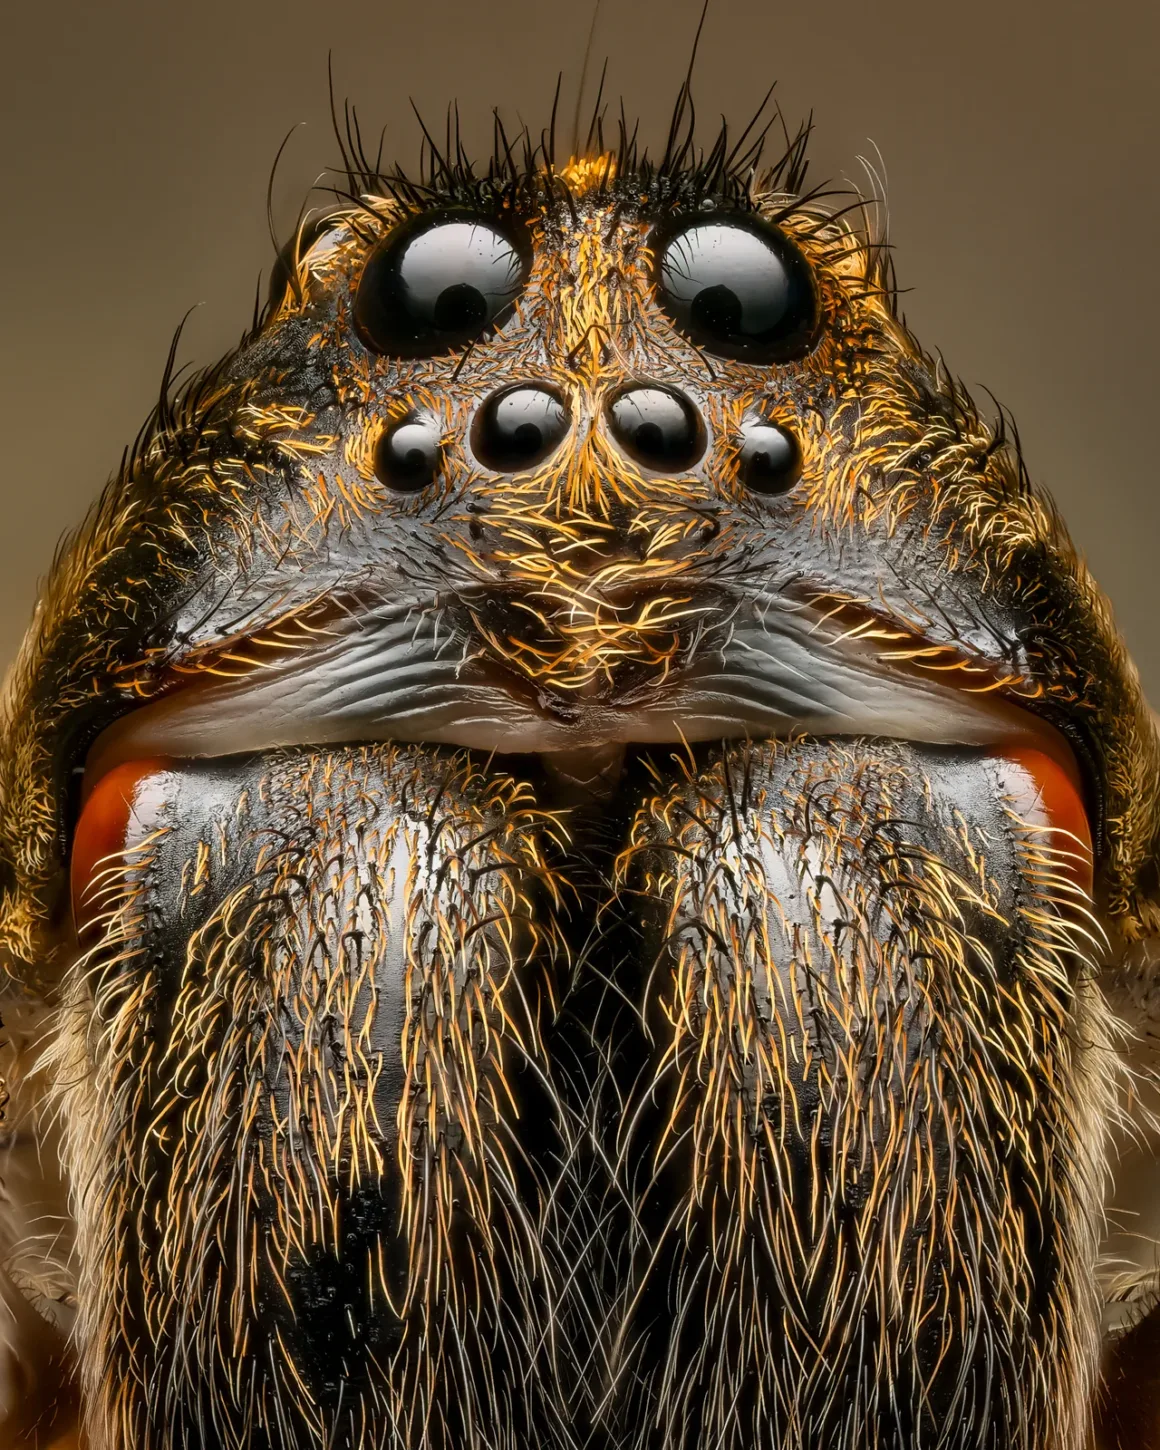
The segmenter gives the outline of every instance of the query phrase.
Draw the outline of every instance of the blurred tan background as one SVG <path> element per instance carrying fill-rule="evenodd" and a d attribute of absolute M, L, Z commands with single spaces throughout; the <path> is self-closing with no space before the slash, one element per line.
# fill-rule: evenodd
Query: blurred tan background
<path fill-rule="evenodd" d="M 326 53 L 332 51 L 337 91 L 357 102 L 368 135 L 387 127 L 386 156 L 414 162 L 419 140 L 409 98 L 440 128 L 447 101 L 458 97 L 466 134 L 490 150 L 490 107 L 537 129 L 546 122 L 557 72 L 564 71 L 563 116 L 570 117 L 592 8 L 559 0 L 198 0 L 22 0 L 0 34 L 4 174 L 2 398 L 6 416 L 0 489 L 0 666 L 14 651 L 59 534 L 79 517 L 152 405 L 173 326 L 193 303 L 180 357 L 206 363 L 230 345 L 249 320 L 257 276 L 273 259 L 264 216 L 266 185 L 278 143 L 299 122 L 274 181 L 274 209 L 280 232 L 290 230 L 303 192 L 338 155 L 327 118 Z M 790 122 L 815 112 L 814 178 L 862 178 L 856 157 L 880 150 L 888 170 L 891 225 L 907 312 L 921 338 L 975 389 L 984 383 L 1016 413 L 1033 477 L 1048 483 L 1112 599 L 1153 699 L 1160 704 L 1160 638 L 1153 603 L 1160 518 L 1156 463 L 1160 270 L 1157 266 L 1160 10 L 1153 0 L 811 0 L 712 0 L 695 81 L 696 103 L 710 130 L 719 111 L 743 122 L 771 79 Z M 592 70 L 609 57 L 608 93 L 644 119 L 643 134 L 660 139 L 688 54 L 701 0 L 603 0 Z"/>

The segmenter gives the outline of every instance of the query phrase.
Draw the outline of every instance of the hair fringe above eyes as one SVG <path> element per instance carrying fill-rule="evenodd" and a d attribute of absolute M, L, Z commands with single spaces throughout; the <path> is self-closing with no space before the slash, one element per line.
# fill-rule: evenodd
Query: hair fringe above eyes
<path fill-rule="evenodd" d="M 724 116 L 710 143 L 700 144 L 689 76 L 681 84 L 671 115 L 663 150 L 655 159 L 640 140 L 640 123 L 629 120 L 622 100 L 610 126 L 602 76 L 584 143 L 577 154 L 561 159 L 556 139 L 562 77 L 558 78 L 550 120 L 537 138 L 526 125 L 510 136 L 497 109 L 493 114 L 493 150 L 485 164 L 474 161 L 465 148 L 457 102 L 449 104 L 441 142 L 413 106 L 423 137 L 418 171 L 384 165 L 381 133 L 373 157 L 364 138 L 357 110 L 348 99 L 339 106 L 330 74 L 331 119 L 341 158 L 337 171 L 351 200 L 376 195 L 415 209 L 451 204 L 494 210 L 544 202 L 558 195 L 561 167 L 571 161 L 610 156 L 610 165 L 595 177 L 596 190 L 615 202 L 631 202 L 651 214 L 695 207 L 708 200 L 737 209 L 752 209 L 756 195 L 772 192 L 795 195 L 804 191 L 812 116 L 791 131 L 770 87 L 745 126 L 736 132 Z M 765 162 L 771 132 L 782 142 L 776 158 Z"/>

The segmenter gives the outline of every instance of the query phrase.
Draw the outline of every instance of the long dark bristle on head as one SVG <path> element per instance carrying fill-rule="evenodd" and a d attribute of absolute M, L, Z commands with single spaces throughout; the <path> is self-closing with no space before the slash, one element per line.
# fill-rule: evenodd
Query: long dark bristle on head
<path fill-rule="evenodd" d="M 612 152 L 613 162 L 601 187 L 616 199 L 622 192 L 645 198 L 644 210 L 657 213 L 696 205 L 708 198 L 735 209 L 750 209 L 756 192 L 799 197 L 805 184 L 812 117 L 791 130 L 770 89 L 735 135 L 726 116 L 707 144 L 698 144 L 696 114 L 688 75 L 682 82 L 669 121 L 663 149 L 655 159 L 641 139 L 640 119 L 630 121 L 621 99 L 614 145 L 606 135 L 605 61 L 580 157 L 593 157 Z M 493 115 L 493 151 L 483 167 L 468 155 L 457 107 L 449 108 L 444 143 L 438 143 L 416 104 L 412 103 L 421 134 L 420 162 L 413 172 L 400 165 L 383 169 L 380 152 L 372 163 L 364 148 L 357 110 L 347 101 L 340 109 L 332 91 L 332 122 L 340 156 L 338 185 L 329 189 L 342 201 L 356 204 L 363 197 L 386 197 L 412 210 L 441 204 L 496 209 L 559 194 L 554 181 L 561 82 L 558 78 L 549 121 L 536 140 L 526 124 L 510 133 L 497 109 Z M 780 153 L 768 164 L 762 164 L 770 133 L 778 127 L 784 139 Z"/>
<path fill-rule="evenodd" d="M 579 138 L 580 118 L 588 71 L 591 58 L 601 5 L 601 0 L 594 0 L 578 85 L 573 119 L 571 149 L 573 156 L 579 153 Z M 602 71 L 595 104 L 593 108 L 593 119 L 599 114 L 601 98 L 608 63 L 606 58 Z M 589 124 L 589 143 L 592 135 L 592 123 Z"/>

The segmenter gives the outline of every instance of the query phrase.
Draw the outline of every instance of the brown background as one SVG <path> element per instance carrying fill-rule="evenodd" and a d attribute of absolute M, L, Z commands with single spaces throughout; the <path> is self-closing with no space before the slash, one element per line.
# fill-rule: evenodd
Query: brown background
<path fill-rule="evenodd" d="M 408 97 L 439 125 L 448 100 L 458 97 L 467 134 L 489 149 L 491 107 L 537 128 L 546 121 L 557 71 L 564 71 L 564 115 L 570 114 L 592 7 L 553 0 L 207 0 L 175 6 L 167 0 L 25 0 L 0 39 L 4 172 L 2 405 L 4 410 L 0 508 L 0 665 L 13 653 L 58 535 L 80 515 L 152 403 L 173 326 L 192 303 L 182 358 L 210 362 L 247 324 L 258 270 L 270 267 L 264 191 L 281 137 L 300 120 L 276 179 L 273 202 L 280 230 L 290 229 L 303 191 L 337 155 L 327 119 L 326 56 L 332 50 L 338 91 L 357 100 L 369 134 L 387 126 L 387 155 L 414 161 L 418 136 Z M 857 157 L 879 147 L 888 171 L 891 227 L 908 314 L 921 338 L 973 387 L 987 384 L 1018 418 L 1033 476 L 1049 483 L 1111 598 L 1153 697 L 1160 704 L 1160 638 L 1153 626 L 1155 561 L 1160 525 L 1156 480 L 1158 138 L 1160 9 L 1152 0 L 797 0 L 793 3 L 712 0 L 694 87 L 701 115 L 743 120 L 773 78 L 789 120 L 816 113 L 815 178 L 861 178 Z M 610 59 L 609 88 L 659 136 L 687 57 L 700 0 L 603 0 L 594 53 Z"/>

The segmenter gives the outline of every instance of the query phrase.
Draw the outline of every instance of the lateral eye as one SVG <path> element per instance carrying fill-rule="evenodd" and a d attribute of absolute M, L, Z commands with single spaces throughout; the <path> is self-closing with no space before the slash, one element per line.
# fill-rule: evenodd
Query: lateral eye
<path fill-rule="evenodd" d="M 337 214 L 321 214 L 307 219 L 297 232 L 288 239 L 279 251 L 271 272 L 268 290 L 269 303 L 276 306 L 283 300 L 288 289 L 293 285 L 299 259 L 305 259 L 329 233 L 336 232 L 343 218 Z"/>
<path fill-rule="evenodd" d="M 667 233 L 655 248 L 655 287 L 658 300 L 680 330 L 709 353 L 754 363 L 785 362 L 806 354 L 817 329 L 818 307 L 810 267 L 800 252 L 780 230 L 760 218 L 747 216 L 688 222 Z"/>
<path fill-rule="evenodd" d="M 405 357 L 435 356 L 460 348 L 503 323 L 526 281 L 528 266 L 527 248 L 492 221 L 472 214 L 440 214 L 416 218 L 395 230 L 369 257 L 359 283 L 353 312 L 361 340 L 374 352 Z"/>

